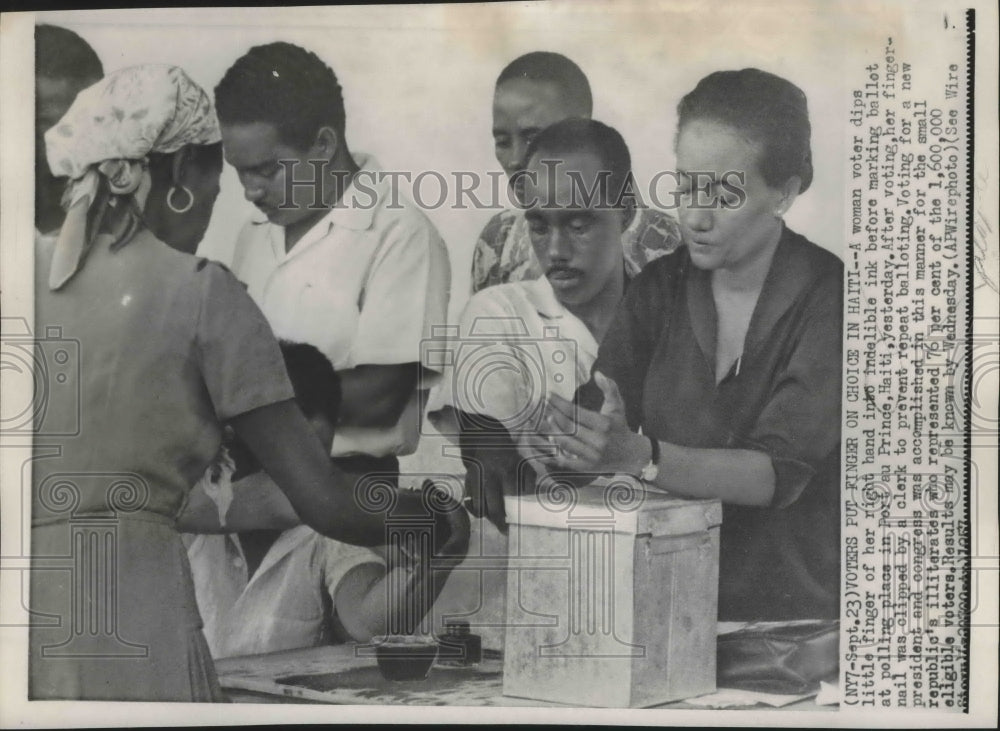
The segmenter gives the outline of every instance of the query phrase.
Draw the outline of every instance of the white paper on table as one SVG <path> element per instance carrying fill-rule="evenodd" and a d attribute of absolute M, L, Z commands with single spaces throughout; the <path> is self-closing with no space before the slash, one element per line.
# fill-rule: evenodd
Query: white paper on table
<path fill-rule="evenodd" d="M 735 689 L 721 689 L 714 693 L 687 699 L 683 702 L 692 705 L 713 708 L 724 708 L 736 706 L 749 706 L 762 704 L 774 707 L 781 707 L 812 697 L 816 693 L 810 693 L 795 695 L 781 695 Z"/>
<path fill-rule="evenodd" d="M 841 699 L 841 695 L 839 687 L 839 682 L 835 682 L 829 683 L 821 680 L 819 693 L 816 698 L 816 705 L 839 705 Z"/>

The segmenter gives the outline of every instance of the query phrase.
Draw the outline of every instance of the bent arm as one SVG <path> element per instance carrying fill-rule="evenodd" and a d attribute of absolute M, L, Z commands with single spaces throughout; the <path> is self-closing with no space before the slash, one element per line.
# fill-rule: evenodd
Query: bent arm
<path fill-rule="evenodd" d="M 362 365 L 338 372 L 341 382 L 342 396 L 339 425 L 365 427 L 390 427 L 398 422 L 409 400 L 417 387 L 420 365 L 414 362 L 394 365 Z"/>
<path fill-rule="evenodd" d="M 219 519 L 219 510 L 215 502 L 208 496 L 200 485 L 196 485 L 191 491 L 187 505 L 177 521 L 177 527 L 180 532 L 214 534 L 263 529 L 285 530 L 300 525 L 301 521 L 286 496 L 266 473 L 258 471 L 233 483 L 233 500 L 226 513 L 224 525 Z"/>
<path fill-rule="evenodd" d="M 684 447 L 660 441 L 659 469 L 655 485 L 680 496 L 696 498 L 717 498 L 726 503 L 750 506 L 766 507 L 772 503 L 776 482 L 775 471 L 770 456 L 765 453 L 751 450 L 719 448 L 715 449 Z M 645 442 L 646 457 L 639 467 L 639 471 L 648 463 L 651 450 L 648 440 L 640 436 Z"/>
<path fill-rule="evenodd" d="M 459 429 L 459 444 L 463 460 L 466 465 L 466 494 L 470 501 L 470 511 L 474 516 L 486 518 L 502 531 L 506 531 L 506 519 L 504 495 L 520 493 L 519 487 L 516 483 L 520 470 L 521 457 L 514 442 L 509 433 L 499 421 L 483 415 L 472 415 L 447 407 L 455 416 Z"/>
<path fill-rule="evenodd" d="M 667 491 L 692 498 L 716 498 L 728 503 L 752 506 L 769 506 L 773 501 L 777 484 L 777 476 L 771 455 L 759 450 L 734 448 L 699 448 L 682 446 L 666 442 L 659 442 L 658 474 L 653 485 Z M 555 429 L 554 440 L 561 450 L 554 461 L 561 468 L 584 471 L 621 472 L 638 476 L 651 459 L 653 450 L 649 438 L 634 432 L 627 425 L 623 406 L 616 387 L 600 413 L 576 406 L 556 396 L 550 396 L 549 422 Z"/>
<path fill-rule="evenodd" d="M 397 567 L 387 572 L 385 568 L 370 563 L 353 568 L 338 585 L 334 599 L 337 618 L 342 632 L 355 641 L 366 642 L 374 636 L 384 634 L 413 634 L 440 594 L 451 572 L 450 567 L 426 570 Z"/>

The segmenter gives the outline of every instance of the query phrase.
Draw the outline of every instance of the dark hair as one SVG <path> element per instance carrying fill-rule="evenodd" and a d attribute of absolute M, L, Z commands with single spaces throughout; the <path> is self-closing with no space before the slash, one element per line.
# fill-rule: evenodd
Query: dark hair
<path fill-rule="evenodd" d="M 776 75 L 753 68 L 736 71 L 719 71 L 706 76 L 678 104 L 678 135 L 687 123 L 696 120 L 709 120 L 731 126 L 762 147 L 760 168 L 767 185 L 778 187 L 797 174 L 801 179 L 800 192 L 805 192 L 811 184 L 813 172 L 810 144 L 811 131 L 805 94 L 796 85 Z"/>
<path fill-rule="evenodd" d="M 340 379 L 329 360 L 315 346 L 281 340 L 279 344 L 295 395 L 296 402 L 307 419 L 322 415 L 335 427 L 339 417 L 341 398 Z M 226 446 L 236 465 L 235 480 L 263 469 L 253 452 L 237 434 L 227 437 Z"/>
<path fill-rule="evenodd" d="M 190 150 L 190 162 L 200 170 L 221 170 L 223 165 L 223 147 L 221 142 L 206 144 L 192 144 L 187 146 Z M 150 174 L 155 178 L 170 179 L 172 175 L 172 166 L 174 157 L 179 151 L 171 153 L 148 153 Z"/>
<path fill-rule="evenodd" d="M 608 125 L 592 119 L 570 118 L 547 127 L 532 140 L 527 151 L 527 160 L 540 156 L 545 159 L 563 154 L 587 152 L 595 154 L 601 162 L 601 171 L 609 171 L 600 179 L 601 201 L 616 206 L 623 206 L 629 198 L 634 199 L 634 181 L 632 176 L 630 152 L 624 140 L 618 131 Z"/>
<path fill-rule="evenodd" d="M 82 88 L 103 78 L 104 74 L 102 63 L 91 46 L 75 32 L 62 27 L 45 24 L 40 24 L 35 27 L 35 68 L 36 76 L 64 79 L 80 82 Z"/>
<path fill-rule="evenodd" d="M 341 87 L 333 70 L 315 54 L 295 45 L 283 41 L 253 47 L 230 67 L 214 90 L 217 113 L 222 124 L 265 122 L 276 126 L 281 141 L 298 149 L 305 149 L 312 145 L 320 128 L 330 125 L 342 139 L 346 124 L 345 110 Z"/>
<path fill-rule="evenodd" d="M 557 86 L 562 92 L 564 96 L 581 104 L 583 113 L 589 116 L 593 106 L 591 90 L 587 77 L 576 63 L 561 54 L 543 51 L 537 51 L 520 56 L 505 67 L 497 78 L 496 86 L 513 79 L 524 79 L 539 82 L 548 82 Z"/>
<path fill-rule="evenodd" d="M 306 417 L 324 416 L 335 426 L 338 420 L 341 400 L 340 380 L 329 359 L 314 346 L 309 344 L 281 341 L 280 346 L 284 359 L 286 368 L 294 390 L 296 400 Z"/>

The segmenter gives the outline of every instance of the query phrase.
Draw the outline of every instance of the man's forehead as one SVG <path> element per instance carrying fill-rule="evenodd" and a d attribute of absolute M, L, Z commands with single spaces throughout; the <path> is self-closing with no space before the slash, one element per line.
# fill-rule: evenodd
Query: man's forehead
<path fill-rule="evenodd" d="M 268 122 L 230 123 L 221 126 L 225 158 L 235 165 L 252 166 L 276 160 L 281 157 L 287 157 L 292 151 L 287 146 L 282 144 L 276 126 Z"/>
<path fill-rule="evenodd" d="M 493 108 L 495 121 L 510 119 L 517 121 L 531 121 L 535 118 L 542 118 L 545 126 L 569 117 L 571 113 L 570 105 L 560 87 L 553 82 L 524 79 L 512 79 L 499 84 L 495 91 Z"/>

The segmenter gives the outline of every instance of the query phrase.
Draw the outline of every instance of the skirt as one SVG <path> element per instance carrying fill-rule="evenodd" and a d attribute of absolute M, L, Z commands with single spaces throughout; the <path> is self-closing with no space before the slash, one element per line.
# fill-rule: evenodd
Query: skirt
<path fill-rule="evenodd" d="M 186 551 L 171 519 L 153 513 L 136 513 L 118 517 L 84 516 L 32 527 L 31 624 L 29 631 L 29 700 L 90 700 L 220 702 L 225 700 L 202 631 Z"/>

